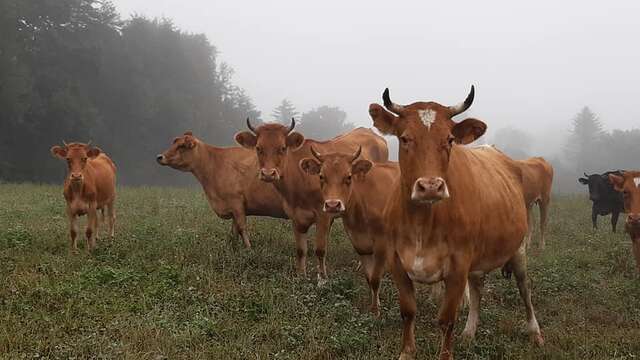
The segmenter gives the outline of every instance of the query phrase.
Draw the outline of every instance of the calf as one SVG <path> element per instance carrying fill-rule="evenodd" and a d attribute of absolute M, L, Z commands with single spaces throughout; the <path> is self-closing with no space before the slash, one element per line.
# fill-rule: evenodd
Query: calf
<path fill-rule="evenodd" d="M 614 190 L 609 180 L 608 175 L 612 174 L 618 176 L 622 175 L 621 171 L 609 171 L 602 174 L 596 174 L 588 175 L 584 173 L 585 176 L 578 179 L 581 184 L 588 185 L 589 193 L 589 198 L 592 202 L 592 218 L 593 228 L 597 230 L 597 215 L 603 216 L 611 214 L 611 220 L 612 230 L 615 234 L 618 220 L 620 212 L 624 212 L 624 206 L 622 194 Z"/>
<path fill-rule="evenodd" d="M 609 182 L 613 185 L 614 189 L 622 194 L 625 212 L 628 213 L 625 225 L 625 229 L 631 238 L 632 242 L 633 253 L 635 258 L 638 271 L 640 271 L 640 171 L 625 171 L 620 174 L 616 174 L 612 173 L 608 175 Z"/>
<path fill-rule="evenodd" d="M 375 163 L 365 159 L 359 159 L 361 152 L 361 148 L 354 154 L 336 153 L 320 154 L 311 146 L 312 158 L 305 158 L 300 161 L 300 166 L 303 171 L 312 176 L 318 176 L 323 200 L 323 211 L 342 218 L 344 227 L 350 238 L 353 246 L 360 257 L 366 279 L 371 290 L 371 311 L 376 315 L 380 314 L 379 288 L 381 279 L 384 274 L 388 242 L 384 235 L 384 224 L 383 213 L 384 207 L 391 193 L 392 185 L 399 178 L 399 169 L 398 164 L 393 162 Z"/>
<path fill-rule="evenodd" d="M 246 228 L 246 215 L 267 216 L 277 218 L 287 218 L 282 206 L 282 199 L 275 189 L 270 185 L 260 181 L 256 175 L 257 159 L 255 153 L 240 147 L 221 148 L 204 143 L 196 137 L 189 131 L 174 139 L 172 145 L 164 152 L 157 155 L 156 160 L 160 165 L 172 167 L 177 170 L 192 173 L 200 183 L 204 191 L 211 209 L 220 217 L 224 219 L 232 219 L 231 236 L 235 238 L 241 237 L 246 248 L 250 248 L 251 244 L 248 232 Z"/>
<path fill-rule="evenodd" d="M 540 215 L 540 248 L 544 249 L 545 245 L 545 231 L 548 218 L 548 211 L 550 200 L 553 177 L 553 167 L 543 157 L 535 157 L 516 161 L 522 171 L 523 179 L 523 187 L 528 216 L 528 226 L 527 245 L 531 242 L 533 231 L 533 205 L 538 204 Z"/>
<path fill-rule="evenodd" d="M 316 141 L 304 138 L 303 134 L 293 131 L 296 122 L 292 119 L 290 127 L 275 123 L 267 124 L 254 128 L 247 118 L 247 126 L 250 130 L 236 134 L 235 139 L 239 144 L 256 152 L 258 159 L 258 175 L 262 181 L 272 184 L 282 197 L 285 211 L 293 223 L 294 235 L 296 243 L 296 267 L 299 274 L 306 275 L 306 262 L 307 244 L 304 237 L 311 225 L 316 224 L 316 255 L 318 259 L 318 283 L 323 283 L 327 277 L 325 257 L 326 253 L 328 235 L 334 218 L 322 210 L 324 205 L 319 180 L 306 176 L 298 165 L 301 159 L 311 156 L 310 149 L 311 145 L 323 152 L 354 152 L 361 144 L 363 158 L 375 161 L 386 161 L 388 157 L 388 150 L 384 139 L 369 129 L 359 128 L 327 141 Z"/>
<path fill-rule="evenodd" d="M 95 248 L 98 231 L 98 221 L 97 210 L 106 211 L 108 217 L 110 237 L 114 237 L 115 216 L 114 201 L 115 203 L 116 167 L 112 160 L 97 147 L 92 147 L 88 144 L 78 143 L 64 143 L 64 146 L 53 146 L 50 151 L 52 155 L 67 162 L 68 172 L 64 182 L 64 189 L 63 193 L 66 201 L 66 211 L 70 225 L 70 233 L 71 249 L 73 253 L 77 252 L 77 217 L 86 214 L 88 219 L 85 233 L 87 240 L 86 249 L 88 253 Z"/>

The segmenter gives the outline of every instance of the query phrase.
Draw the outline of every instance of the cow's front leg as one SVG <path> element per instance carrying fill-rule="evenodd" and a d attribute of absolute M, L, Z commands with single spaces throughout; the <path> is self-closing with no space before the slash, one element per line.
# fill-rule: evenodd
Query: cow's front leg
<path fill-rule="evenodd" d="M 87 213 L 88 221 L 87 219 L 86 235 L 86 239 L 87 243 L 86 250 L 89 254 L 96 246 L 96 239 L 98 228 L 98 219 L 97 210 L 95 205 L 90 205 Z"/>
<path fill-rule="evenodd" d="M 70 252 L 75 255 L 78 251 L 77 242 L 78 229 L 77 220 L 77 216 L 71 212 L 71 211 L 68 207 L 67 210 L 67 214 L 69 222 L 70 230 Z"/>
<path fill-rule="evenodd" d="M 475 337 L 479 321 L 479 311 L 482 292 L 484 284 L 484 274 L 474 274 L 470 273 L 468 278 L 469 284 L 469 312 L 465 328 L 462 335 L 465 340 L 470 341 Z"/>
<path fill-rule="evenodd" d="M 392 274 L 394 282 L 398 288 L 400 309 L 403 325 L 402 344 L 402 348 L 399 360 L 408 360 L 415 359 L 416 352 L 415 339 L 415 320 L 417 308 L 414 285 L 412 281 L 404 270 L 397 254 L 395 254 L 392 266 Z"/>
<path fill-rule="evenodd" d="M 294 221 L 292 221 L 296 250 L 296 268 L 297 274 L 306 277 L 306 267 L 307 247 L 307 243 L 305 235 L 306 231 L 302 232 L 303 228 Z"/>
<path fill-rule="evenodd" d="M 328 238 L 333 221 L 332 217 L 322 215 L 318 217 L 316 224 L 316 240 L 315 244 L 316 248 L 315 250 L 318 263 L 317 266 L 318 285 L 323 285 L 327 281 L 326 256 L 328 242 Z"/>
<path fill-rule="evenodd" d="M 612 229 L 613 233 L 616 233 L 617 221 L 618 223 L 619 215 L 620 213 L 617 211 L 613 211 L 611 217 L 611 221 Z"/>
<path fill-rule="evenodd" d="M 454 327 L 458 312 L 458 308 L 462 300 L 467 282 L 467 272 L 456 269 L 452 269 L 451 273 L 445 278 L 445 295 L 440 309 L 438 322 L 442 333 L 442 339 L 440 349 L 440 360 L 446 360 L 453 359 L 453 345 Z"/>
<path fill-rule="evenodd" d="M 595 205 L 595 203 L 592 208 L 592 219 L 593 229 L 596 230 L 598 229 L 597 224 L 597 216 L 598 214 Z"/>

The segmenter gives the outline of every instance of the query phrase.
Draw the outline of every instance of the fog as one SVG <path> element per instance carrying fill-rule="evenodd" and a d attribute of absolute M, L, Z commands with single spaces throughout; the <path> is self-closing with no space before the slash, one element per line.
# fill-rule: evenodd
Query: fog
<path fill-rule="evenodd" d="M 445 104 L 457 103 L 465 98 L 471 84 L 476 85 L 476 99 L 469 113 L 487 122 L 489 126 L 488 140 L 497 129 L 509 126 L 525 130 L 534 135 L 533 153 L 545 155 L 558 150 L 567 134 L 571 119 L 583 106 L 588 106 L 598 115 L 606 130 L 617 128 L 626 129 L 639 127 L 640 109 L 636 106 L 640 76 L 640 49 L 636 44 L 640 34 L 640 1 L 540 1 L 536 2 L 472 1 L 427 2 L 421 1 L 335 1 L 311 2 L 301 1 L 115 0 L 115 4 L 125 20 L 131 14 L 172 18 L 176 26 L 186 31 L 205 34 L 217 48 L 220 60 L 229 63 L 234 69 L 234 82 L 247 91 L 265 120 L 283 98 L 288 98 L 301 111 L 327 104 L 340 107 L 348 113 L 347 120 L 362 126 L 372 126 L 367 113 L 368 103 L 381 102 L 380 93 L 388 86 L 395 102 L 408 103 L 419 100 L 432 100 Z"/>

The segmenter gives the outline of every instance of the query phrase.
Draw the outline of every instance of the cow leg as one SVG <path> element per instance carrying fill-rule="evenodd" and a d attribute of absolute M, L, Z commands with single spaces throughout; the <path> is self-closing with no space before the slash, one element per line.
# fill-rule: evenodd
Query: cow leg
<path fill-rule="evenodd" d="M 294 237 L 296 245 L 296 270 L 299 275 L 306 277 L 306 265 L 307 247 L 307 243 L 305 235 L 306 231 L 303 233 L 299 227 L 295 222 L 291 222 L 293 223 Z"/>
<path fill-rule="evenodd" d="M 540 218 L 540 248 L 543 249 L 545 248 L 545 234 L 548 218 L 548 209 L 550 201 L 549 197 L 545 197 L 539 202 Z"/>
<path fill-rule="evenodd" d="M 636 239 L 632 239 L 632 248 L 636 262 L 636 265 L 639 272 L 640 272 L 640 238 L 634 238 Z"/>
<path fill-rule="evenodd" d="M 404 270 L 397 254 L 394 254 L 394 262 L 392 266 L 392 274 L 394 282 L 398 289 L 400 310 L 403 323 L 403 329 L 402 348 L 399 360 L 406 360 L 415 359 L 416 352 L 415 339 L 415 320 L 417 308 L 414 285 L 412 281 L 408 276 Z"/>
<path fill-rule="evenodd" d="M 112 202 L 107 205 L 107 213 L 109 225 L 109 234 L 112 239 L 115 237 L 115 222 L 116 218 L 115 211 L 114 202 Z"/>
<path fill-rule="evenodd" d="M 361 257 L 362 265 L 368 285 L 370 289 L 371 300 L 370 311 L 374 316 L 379 317 L 380 315 L 380 308 L 379 291 L 381 279 L 384 272 L 384 258 L 381 262 L 376 255 L 363 255 Z"/>
<path fill-rule="evenodd" d="M 619 216 L 620 212 L 616 211 L 612 213 L 611 217 L 611 221 L 612 229 L 613 233 L 616 233 L 616 229 Z"/>
<path fill-rule="evenodd" d="M 444 281 L 445 283 L 445 294 L 440 309 L 438 322 L 442 333 L 442 339 L 440 349 L 440 360 L 447 360 L 453 359 L 453 345 L 454 327 L 458 312 L 458 308 L 462 300 L 467 283 L 467 279 L 468 275 L 463 271 L 457 270 L 453 270 Z"/>
<path fill-rule="evenodd" d="M 517 253 L 509 261 L 512 269 L 513 269 L 520 295 L 524 303 L 526 310 L 526 315 L 528 324 L 527 328 L 531 341 L 541 346 L 545 343 L 539 327 L 531 300 L 531 292 L 528 285 L 527 266 L 527 262 L 526 253 L 524 247 L 520 247 Z"/>
<path fill-rule="evenodd" d="M 479 321 L 479 311 L 482 292 L 484 284 L 484 274 L 476 274 L 470 273 L 468 278 L 469 300 L 469 312 L 464 330 L 462 335 L 465 340 L 470 341 L 474 339 Z"/>
<path fill-rule="evenodd" d="M 246 216 L 244 210 L 234 214 L 234 223 L 237 227 L 237 232 L 243 240 L 245 248 L 250 250 L 251 246 L 250 241 L 246 227 Z M 237 240 L 237 235 L 236 238 Z"/>
<path fill-rule="evenodd" d="M 526 237 L 526 241 L 525 241 L 527 248 L 531 245 L 533 234 L 534 225 L 533 222 L 533 203 L 528 206 L 527 211 L 527 222 L 528 228 Z"/>
<path fill-rule="evenodd" d="M 86 250 L 88 254 L 95 248 L 96 244 L 96 237 L 98 229 L 98 219 L 97 210 L 94 206 L 90 206 L 90 207 L 87 213 L 88 220 L 87 221 L 86 235 L 87 243 Z"/>
<path fill-rule="evenodd" d="M 75 255 L 78 251 L 77 242 L 78 227 L 77 222 L 77 217 L 68 210 L 67 212 L 70 228 L 70 252 Z"/>
<path fill-rule="evenodd" d="M 318 285 L 323 285 L 326 281 L 327 277 L 326 262 L 326 255 L 328 242 L 328 238 L 333 220 L 331 217 L 321 215 L 318 218 L 316 224 L 316 240 L 315 244 L 316 248 L 315 250 L 318 263 L 317 268 Z"/>
<path fill-rule="evenodd" d="M 598 229 L 597 222 L 597 213 L 595 205 L 595 203 L 592 207 L 592 219 L 593 229 L 596 230 Z"/>

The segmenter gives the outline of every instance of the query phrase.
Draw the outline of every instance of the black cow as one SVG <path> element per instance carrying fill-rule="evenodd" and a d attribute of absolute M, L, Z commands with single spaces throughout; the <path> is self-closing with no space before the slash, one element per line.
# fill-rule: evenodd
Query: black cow
<path fill-rule="evenodd" d="M 622 176 L 622 172 L 619 170 L 617 171 L 609 171 L 603 174 L 596 174 L 588 175 L 584 173 L 585 176 L 578 179 L 581 184 L 588 185 L 589 189 L 589 197 L 592 202 L 592 216 L 593 228 L 597 230 L 597 215 L 604 216 L 612 213 L 611 219 L 612 229 L 615 234 L 619 214 L 624 212 L 623 195 L 619 192 L 615 191 L 608 178 L 609 173 Z"/>

